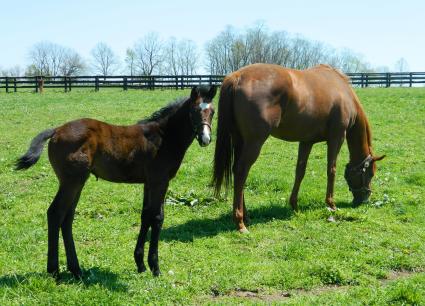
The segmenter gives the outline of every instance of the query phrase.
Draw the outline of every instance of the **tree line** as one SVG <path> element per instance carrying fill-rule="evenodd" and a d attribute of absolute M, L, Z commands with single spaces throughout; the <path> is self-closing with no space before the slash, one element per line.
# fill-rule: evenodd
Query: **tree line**
<path fill-rule="evenodd" d="M 5 70 L 0 69 L 0 75 L 7 76 L 60 75 L 69 76 L 86 74 L 107 75 L 117 74 L 138 75 L 184 75 L 197 74 L 202 70 L 209 74 L 224 75 L 246 65 L 259 62 L 278 64 L 289 68 L 304 69 L 323 63 L 329 64 L 345 72 L 387 72 L 391 69 L 387 66 L 381 67 L 373 67 L 360 55 L 348 49 L 336 49 L 322 42 L 314 41 L 298 35 L 293 35 L 284 31 L 269 31 L 264 24 L 257 24 L 241 32 L 232 26 L 227 27 L 215 37 L 206 43 L 201 51 L 196 43 L 187 39 L 178 39 L 174 37 L 164 40 L 156 33 L 149 33 L 135 42 L 132 47 L 127 48 L 124 59 L 120 59 L 106 43 L 102 42 L 97 43 L 90 53 L 90 57 L 85 59 L 75 50 L 51 42 L 43 41 L 33 45 L 28 54 L 30 63 L 24 70 L 18 66 Z M 400 58 L 395 64 L 394 71 L 408 71 L 408 66 L 405 58 Z"/>

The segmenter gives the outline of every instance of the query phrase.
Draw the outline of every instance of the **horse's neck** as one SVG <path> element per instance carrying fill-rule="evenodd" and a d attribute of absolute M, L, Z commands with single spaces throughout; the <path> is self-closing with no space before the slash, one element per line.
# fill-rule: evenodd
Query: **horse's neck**
<path fill-rule="evenodd" d="M 369 126 L 367 119 L 363 112 L 359 114 L 352 128 L 347 131 L 347 141 L 350 157 L 350 163 L 354 164 L 358 164 L 362 162 L 369 154 L 372 154 L 371 150 L 371 146 L 370 139 L 371 138 Z"/>
<path fill-rule="evenodd" d="M 174 151 L 172 153 L 183 155 L 194 139 L 194 135 L 188 112 L 184 105 L 182 108 L 176 112 L 173 116 L 169 118 L 163 128 L 164 132 L 163 139 L 168 150 Z M 180 156 L 181 158 L 184 156 Z"/>

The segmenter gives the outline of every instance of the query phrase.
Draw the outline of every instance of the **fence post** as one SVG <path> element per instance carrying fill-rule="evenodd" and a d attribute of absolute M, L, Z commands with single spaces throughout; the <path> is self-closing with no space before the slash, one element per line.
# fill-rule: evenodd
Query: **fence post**
<path fill-rule="evenodd" d="M 176 87 L 175 87 L 177 91 L 178 89 L 178 78 L 176 75 L 175 79 L 175 83 Z"/>
<path fill-rule="evenodd" d="M 97 75 L 95 78 L 95 90 L 96 92 L 99 91 L 99 78 Z"/>
<path fill-rule="evenodd" d="M 154 76 L 150 76 L 150 78 L 149 78 L 151 82 L 150 83 L 150 89 L 153 90 L 155 89 L 155 78 Z"/>
<path fill-rule="evenodd" d="M 370 75 L 366 74 L 365 77 L 366 75 L 366 80 L 365 87 L 368 87 L 369 83 L 368 76 Z"/>
<path fill-rule="evenodd" d="M 65 94 L 68 90 L 67 78 L 65 75 L 64 77 L 64 88 Z"/>
<path fill-rule="evenodd" d="M 33 77 L 35 78 L 35 92 L 38 93 L 38 88 L 39 90 L 38 85 L 38 81 L 39 77 L 37 76 Z"/>
<path fill-rule="evenodd" d="M 5 81 L 6 83 L 6 93 L 9 93 L 9 77 L 6 77 Z"/>
<path fill-rule="evenodd" d="M 125 75 L 123 78 L 123 90 L 126 91 L 127 91 L 128 87 L 128 83 L 127 78 Z"/>
<path fill-rule="evenodd" d="M 38 80 L 37 84 L 38 86 L 38 90 L 40 94 L 43 93 L 44 87 L 44 80 L 41 76 Z"/>
<path fill-rule="evenodd" d="M 386 75 L 386 86 L 387 88 L 391 86 L 391 82 L 390 73 L 387 72 Z"/>
<path fill-rule="evenodd" d="M 14 79 L 14 92 L 17 92 L 17 85 L 16 76 Z"/>
<path fill-rule="evenodd" d="M 410 71 L 409 76 L 409 87 L 412 87 L 413 80 L 412 79 L 412 74 Z"/>

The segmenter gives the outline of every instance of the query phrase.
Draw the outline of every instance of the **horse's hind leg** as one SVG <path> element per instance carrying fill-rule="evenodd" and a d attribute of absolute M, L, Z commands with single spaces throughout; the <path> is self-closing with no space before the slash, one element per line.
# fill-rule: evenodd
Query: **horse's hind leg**
<path fill-rule="evenodd" d="M 233 170 L 234 178 L 234 190 L 233 213 L 233 218 L 239 232 L 244 233 L 249 233 L 244 223 L 244 216 L 246 213 L 246 208 L 244 209 L 245 204 L 244 201 L 244 186 L 250 169 L 253 164 L 257 159 L 264 141 L 255 141 L 257 142 L 242 143 L 240 147 L 235 150 L 235 154 Z"/>
<path fill-rule="evenodd" d="M 72 208 L 81 191 L 83 184 L 78 185 L 61 182 L 57 193 L 47 212 L 48 226 L 48 249 L 47 272 L 58 278 L 59 270 L 58 250 L 59 234 L 59 230 L 63 223 L 67 215 L 72 209 Z M 66 237 L 68 238 L 69 232 L 65 231 L 67 233 Z"/>
<path fill-rule="evenodd" d="M 298 207 L 297 202 L 298 194 L 301 183 L 304 177 L 308 159 L 310 153 L 313 145 L 313 143 L 299 142 L 298 157 L 296 168 L 295 179 L 293 187 L 290 198 L 290 205 L 294 211 L 298 211 Z"/>
<path fill-rule="evenodd" d="M 79 264 L 76 252 L 75 247 L 74 241 L 72 233 L 72 226 L 74 218 L 76 206 L 77 206 L 84 183 L 76 186 L 75 188 L 76 194 L 72 204 L 65 216 L 65 217 L 61 225 L 62 235 L 66 254 L 67 262 L 67 267 L 69 271 L 73 274 L 75 278 L 82 278 L 82 273 Z"/>

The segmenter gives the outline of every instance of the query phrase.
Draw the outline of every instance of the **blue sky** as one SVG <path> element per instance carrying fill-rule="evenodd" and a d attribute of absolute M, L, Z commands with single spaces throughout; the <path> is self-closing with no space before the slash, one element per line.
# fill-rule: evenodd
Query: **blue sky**
<path fill-rule="evenodd" d="M 309 39 L 321 41 L 337 48 L 348 48 L 363 55 L 365 59 L 374 66 L 386 66 L 393 68 L 396 61 L 402 56 L 406 59 L 411 71 L 425 71 L 425 1 L 365 0 L 350 1 L 262 0 L 251 1 L 227 0 L 199 1 L 186 0 L 168 1 L 161 0 L 149 1 L 136 1 L 82 0 L 62 1 L 56 0 L 20 1 L 0 0 L 0 67 L 8 68 L 17 64 L 24 68 L 28 63 L 28 52 L 32 45 L 40 41 L 50 41 L 74 49 L 84 57 L 88 57 L 91 50 L 98 41 L 105 41 L 122 60 L 127 47 L 131 47 L 137 39 L 152 31 L 157 33 L 164 39 L 171 37 L 190 39 L 196 42 L 200 49 L 204 47 L 205 42 L 213 38 L 229 24 L 242 30 L 253 25 L 257 21 L 263 21 L 271 31 L 286 31 L 293 34 L 298 33 Z"/>

